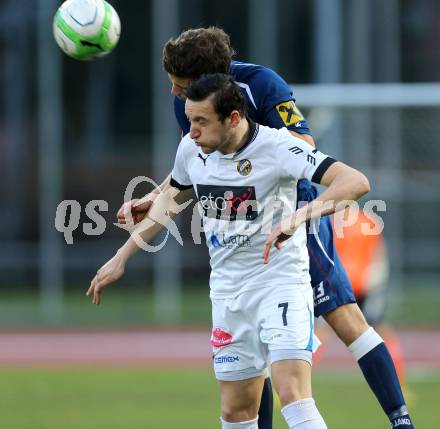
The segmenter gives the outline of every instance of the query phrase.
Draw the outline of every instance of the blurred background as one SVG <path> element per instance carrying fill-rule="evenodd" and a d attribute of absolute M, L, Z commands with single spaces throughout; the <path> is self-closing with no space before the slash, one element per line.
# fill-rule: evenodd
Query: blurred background
<path fill-rule="evenodd" d="M 81 63 L 63 55 L 52 38 L 52 17 L 61 2 L 50 0 L 0 1 L 0 168 L 2 172 L 0 210 L 0 327 L 5 335 L 11 333 L 97 329 L 195 327 L 209 334 L 208 259 L 204 243 L 194 245 L 187 222 L 189 212 L 178 222 L 185 242 L 181 248 L 171 236 L 163 250 L 153 255 L 141 252 L 129 264 L 125 278 L 105 294 L 103 306 L 95 309 L 84 295 L 95 272 L 129 236 L 113 224 L 129 181 L 136 176 L 149 176 L 160 184 L 172 167 L 179 134 L 173 115 L 170 85 L 161 66 L 163 43 L 191 27 L 218 25 L 229 33 L 239 60 L 266 65 L 276 70 L 292 87 L 297 103 L 309 122 L 317 144 L 325 152 L 366 172 L 373 186 L 369 198 L 386 202 L 384 235 L 390 260 L 386 318 L 402 334 L 404 352 L 434 348 L 431 340 L 440 338 L 440 227 L 437 216 L 440 209 L 440 2 L 433 0 L 315 0 L 303 1 L 225 0 L 221 2 L 202 0 L 110 1 L 120 16 L 122 27 L 120 43 L 112 54 L 97 62 Z M 56 207 L 64 200 L 76 200 L 82 209 L 79 221 L 72 233 L 74 243 L 68 244 L 55 226 Z M 418 403 L 430 401 L 430 393 L 418 392 L 420 376 L 438 369 L 440 352 L 431 359 L 410 361 Z M 86 204 L 98 201 L 106 225 L 104 230 L 86 214 Z M 328 372 L 321 377 L 322 391 L 336 392 L 327 380 Z M 386 424 L 372 398 L 368 399 L 384 428 Z M 150 190 L 144 183 L 135 189 L 138 198 Z M 88 224 L 98 235 L 85 235 L 83 225 Z M 335 362 L 346 362 L 337 352 L 329 352 Z M 432 389 L 440 392 L 438 375 Z M 74 223 L 68 211 L 66 225 Z M 40 373 L 41 382 L 51 377 Z"/>

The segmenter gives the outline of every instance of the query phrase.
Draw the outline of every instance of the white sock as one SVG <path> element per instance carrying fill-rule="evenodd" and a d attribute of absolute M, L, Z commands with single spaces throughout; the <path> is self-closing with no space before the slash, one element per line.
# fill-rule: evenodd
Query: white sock
<path fill-rule="evenodd" d="M 252 420 L 234 423 L 227 422 L 222 419 L 224 418 L 220 418 L 222 425 L 222 429 L 258 429 L 258 417 Z"/>
<path fill-rule="evenodd" d="M 373 327 L 371 327 L 358 337 L 348 348 L 351 353 L 355 356 L 356 360 L 358 360 L 377 346 L 383 342 L 383 340 L 379 334 L 375 331 Z"/>
<path fill-rule="evenodd" d="M 300 400 L 287 405 L 282 408 L 281 411 L 290 429 L 328 429 L 312 398 L 308 398 L 306 399 Z"/>

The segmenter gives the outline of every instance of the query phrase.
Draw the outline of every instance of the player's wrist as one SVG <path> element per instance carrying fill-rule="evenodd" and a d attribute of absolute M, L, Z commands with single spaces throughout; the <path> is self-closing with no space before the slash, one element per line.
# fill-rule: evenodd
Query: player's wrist
<path fill-rule="evenodd" d="M 307 205 L 301 208 L 296 211 L 294 216 L 292 216 L 292 229 L 294 229 L 298 228 L 301 224 L 306 222 L 307 220 L 307 211 L 308 203 Z"/>
<path fill-rule="evenodd" d="M 285 234 L 290 236 L 293 235 L 300 225 L 304 222 L 301 214 L 298 216 L 296 212 L 294 215 L 287 217 L 283 220 L 281 221 L 280 228 L 281 232 Z"/>
<path fill-rule="evenodd" d="M 136 250 L 130 241 L 133 240 L 130 238 L 122 247 L 118 249 L 115 255 L 116 259 L 117 258 L 121 264 L 125 265 L 129 258 L 134 254 Z"/>

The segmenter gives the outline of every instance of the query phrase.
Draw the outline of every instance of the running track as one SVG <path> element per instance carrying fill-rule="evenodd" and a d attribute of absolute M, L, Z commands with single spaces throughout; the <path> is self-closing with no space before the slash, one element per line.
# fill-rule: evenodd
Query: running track
<path fill-rule="evenodd" d="M 24 332 L 20 331 L 10 332 L 0 332 L 0 366 L 5 367 L 17 366 L 22 367 L 42 366 L 47 367 L 72 365 L 97 366 L 183 366 L 187 367 L 200 366 L 211 366 L 211 354 L 209 341 L 210 335 L 209 329 L 203 330 L 179 331 L 175 330 L 151 331 L 144 330 L 124 331 L 66 331 Z M 407 367 L 413 369 L 440 370 L 440 330 L 400 330 L 399 334 Z M 338 340 L 330 339 L 326 343 L 318 366 L 322 368 L 348 368 L 355 365 L 352 357 Z"/>

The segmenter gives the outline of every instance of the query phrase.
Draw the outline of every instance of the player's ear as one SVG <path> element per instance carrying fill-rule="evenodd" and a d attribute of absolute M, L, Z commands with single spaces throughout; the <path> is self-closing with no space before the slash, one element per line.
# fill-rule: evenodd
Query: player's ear
<path fill-rule="evenodd" d="M 230 117 L 231 125 L 233 128 L 237 127 L 241 120 L 242 119 L 240 113 L 236 110 L 235 110 L 231 112 Z"/>

